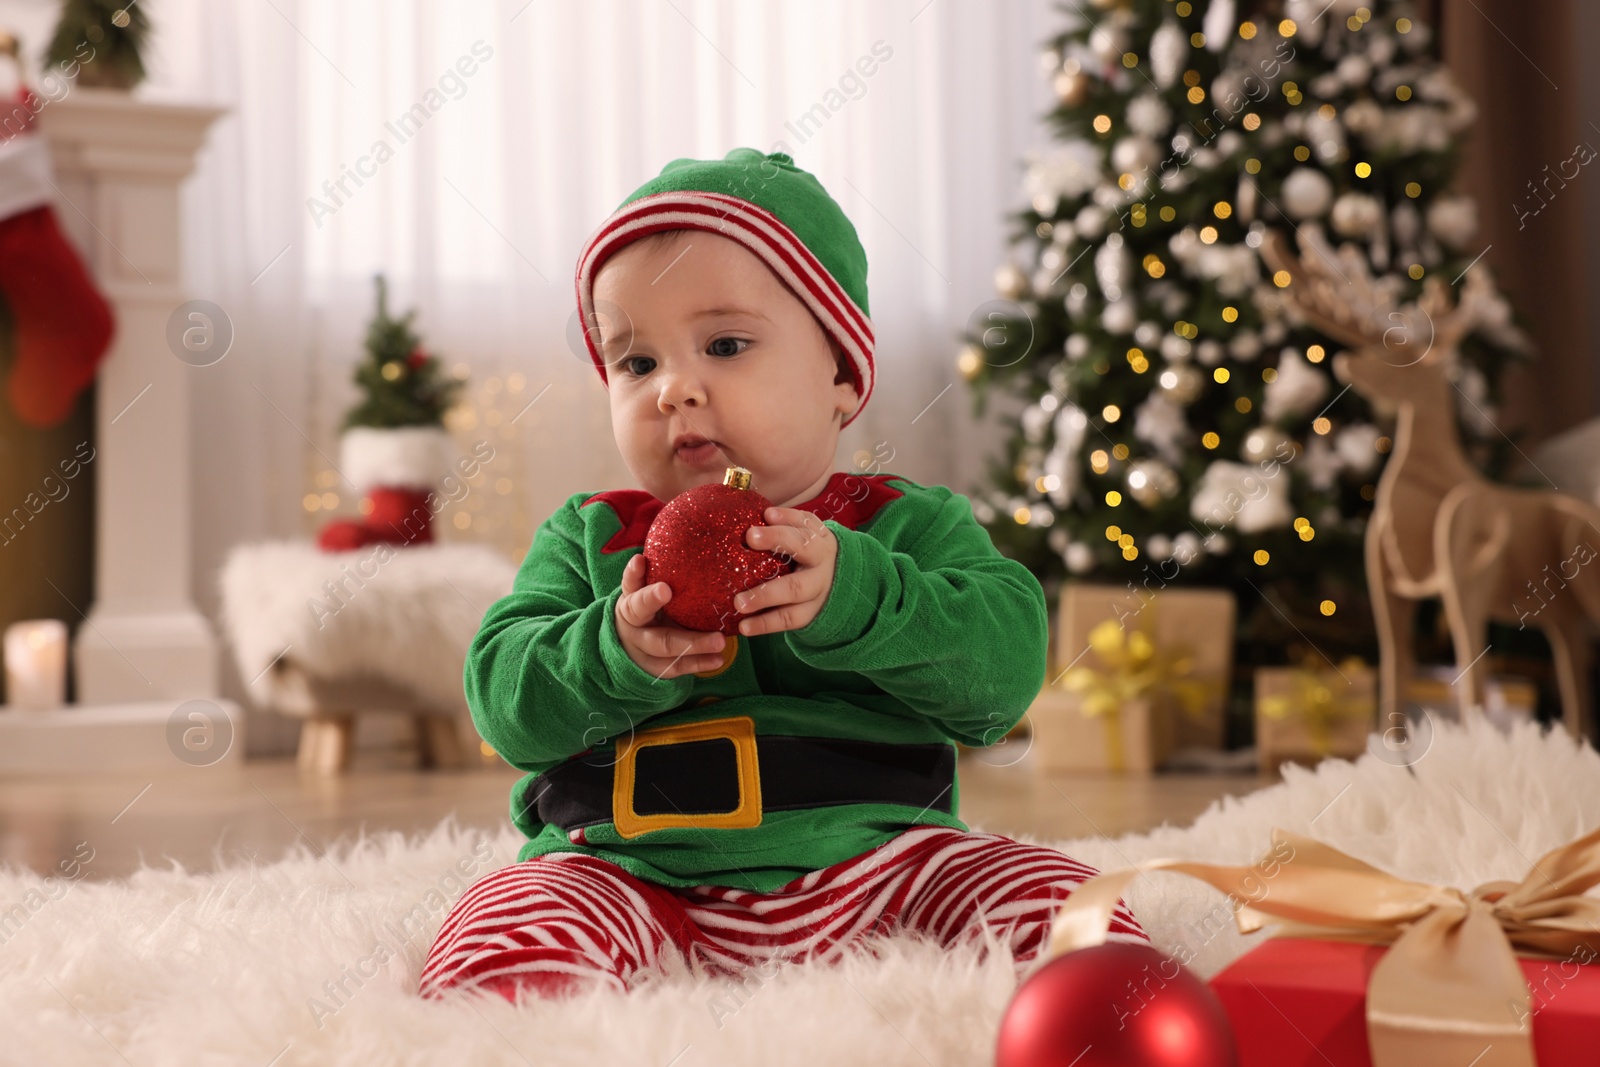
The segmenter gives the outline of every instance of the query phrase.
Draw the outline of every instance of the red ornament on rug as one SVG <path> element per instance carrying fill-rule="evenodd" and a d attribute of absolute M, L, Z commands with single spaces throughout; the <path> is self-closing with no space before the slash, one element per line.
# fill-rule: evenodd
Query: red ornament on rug
<path fill-rule="evenodd" d="M 1002 1067 L 1237 1067 L 1237 1051 L 1228 1018 L 1212 989 L 1171 958 L 1150 946 L 1110 942 L 1057 955 L 1034 972 L 1016 992 L 1001 1023 L 995 1064 Z"/>
<path fill-rule="evenodd" d="M 659 615 L 672 624 L 690 630 L 738 635 L 738 623 L 747 616 L 733 608 L 734 596 L 794 569 L 793 561 L 773 553 L 749 548 L 744 538 L 749 527 L 766 525 L 762 518 L 771 502 L 751 487 L 752 473 L 743 467 L 728 467 L 722 484 L 711 483 L 686 490 L 664 505 L 649 527 L 642 553 L 646 561 L 646 583 L 666 582 L 673 595 Z"/>

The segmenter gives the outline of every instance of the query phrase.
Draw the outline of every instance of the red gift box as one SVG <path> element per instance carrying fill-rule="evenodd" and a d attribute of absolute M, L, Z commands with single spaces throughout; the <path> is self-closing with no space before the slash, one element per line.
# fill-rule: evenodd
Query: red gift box
<path fill-rule="evenodd" d="M 1593 1038 L 1600 1030 L 1600 897 L 1588 892 L 1600 884 L 1600 828 L 1545 853 L 1520 882 L 1494 880 L 1466 890 L 1401 879 L 1312 838 L 1275 827 L 1272 850 L 1248 868 L 1160 858 L 1096 876 L 1079 885 L 1055 916 L 1048 955 L 1103 943 L 1118 899 L 1135 878 L 1160 869 L 1194 877 L 1228 894 L 1243 934 L 1277 921 L 1279 934 L 1212 979 L 1237 1033 L 1242 1065 L 1327 1064 L 1331 1067 L 1379 1064 L 1383 1067 L 1541 1067 L 1598 1062 Z"/>
<path fill-rule="evenodd" d="M 1242 1067 L 1370 1067 L 1366 1012 L 1366 993 L 1372 971 L 1387 950 L 1384 945 L 1278 937 L 1268 939 L 1212 978 L 1211 984 L 1233 1024 Z M 1564 959 L 1517 957 L 1530 991 L 1534 1050 L 1539 1067 L 1563 1067 L 1597 1062 L 1596 1036 L 1600 1034 L 1600 966 L 1581 966 L 1593 956 L 1587 953 Z"/>

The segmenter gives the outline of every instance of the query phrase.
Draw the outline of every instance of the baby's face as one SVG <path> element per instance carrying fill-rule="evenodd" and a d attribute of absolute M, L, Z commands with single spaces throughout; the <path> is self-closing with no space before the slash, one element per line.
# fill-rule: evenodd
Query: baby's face
<path fill-rule="evenodd" d="M 753 471 L 753 487 L 778 507 L 804 502 L 820 492 L 833 472 L 840 425 L 856 409 L 860 396 L 818 321 L 777 276 L 747 248 L 721 235 L 693 229 L 660 246 L 637 240 L 608 260 L 595 279 L 593 293 L 600 319 L 602 357 L 607 364 L 609 404 L 616 442 L 626 464 L 645 490 L 663 502 L 696 485 L 722 481 L 726 467 L 737 465 Z M 674 447 L 680 435 L 697 435 L 714 445 L 691 450 Z"/>

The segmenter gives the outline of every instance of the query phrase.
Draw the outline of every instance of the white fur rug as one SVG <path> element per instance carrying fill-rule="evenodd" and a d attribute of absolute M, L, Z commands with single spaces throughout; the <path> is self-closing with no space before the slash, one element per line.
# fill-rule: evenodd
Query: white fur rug
<path fill-rule="evenodd" d="M 513 860 L 520 838 L 509 827 L 488 837 L 448 821 L 417 840 L 393 832 L 342 843 L 320 858 L 304 849 L 275 864 L 191 875 L 175 865 L 103 884 L 45 879 L 7 867 L 0 877 L 0 1062 L 23 1064 L 430 1064 L 691 1067 L 702 1065 L 870 1064 L 874 1067 L 988 1064 L 999 1017 L 1013 989 L 1011 964 L 1002 951 L 979 966 L 974 950 L 948 953 L 909 939 L 881 943 L 878 958 L 862 953 L 837 967 L 792 967 L 750 977 L 745 986 L 673 977 L 627 995 L 600 993 L 564 1002 L 461 998 L 453 1003 L 422 1001 L 414 993 L 425 949 L 463 882 Z M 1440 726 L 1414 773 L 1370 757 L 1287 771 L 1284 783 L 1214 805 L 1192 825 L 1123 838 L 1045 842 L 1105 869 L 1161 855 L 1234 863 L 1251 862 L 1265 850 L 1274 825 L 1309 834 L 1400 875 L 1468 887 L 1492 878 L 1521 878 L 1540 853 L 1600 825 L 1600 758 L 1593 749 L 1525 724 L 1504 737 L 1492 728 Z M 1157 873 L 1136 882 L 1128 901 L 1159 945 L 1197 950 L 1195 969 L 1207 977 L 1247 947 L 1230 926 L 1208 940 L 1195 933 L 1224 898 L 1182 875 Z M 423 928 L 399 926 L 411 914 Z"/>

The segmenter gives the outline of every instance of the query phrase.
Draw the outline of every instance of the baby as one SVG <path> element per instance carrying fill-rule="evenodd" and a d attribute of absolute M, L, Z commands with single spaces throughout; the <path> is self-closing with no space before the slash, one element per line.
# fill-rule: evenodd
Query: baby
<path fill-rule="evenodd" d="M 732 976 L 759 962 L 835 959 L 865 938 L 903 932 L 951 945 L 982 939 L 1008 945 L 1020 974 L 1042 951 L 1058 904 L 1094 870 L 1054 850 L 971 830 L 960 820 L 955 744 L 995 744 L 1024 714 L 1044 682 L 1048 625 L 1045 595 L 1034 574 L 996 549 L 963 495 L 887 473 L 849 474 L 833 469 L 838 438 L 871 396 L 875 373 L 864 254 L 851 223 L 818 182 L 785 154 L 735 148 L 722 160 L 677 159 L 628 198 L 586 242 L 575 280 L 589 354 L 607 387 L 616 445 L 643 489 L 575 494 L 540 526 L 510 594 L 489 608 L 467 656 L 463 683 L 481 736 L 525 775 L 511 794 L 511 822 L 529 837 L 516 862 L 486 875 L 461 895 L 435 938 L 420 980 L 423 997 L 459 988 L 561 995 L 600 985 L 626 991 L 676 961 L 701 974 Z M 693 632 L 664 623 L 672 589 L 646 581 L 641 549 L 654 516 L 679 492 L 722 479 L 728 466 L 745 467 L 771 506 L 745 543 L 793 563 L 793 569 L 740 594 L 736 634 Z M 1147 941 L 1133 915 L 1120 906 L 1111 939 Z"/>

